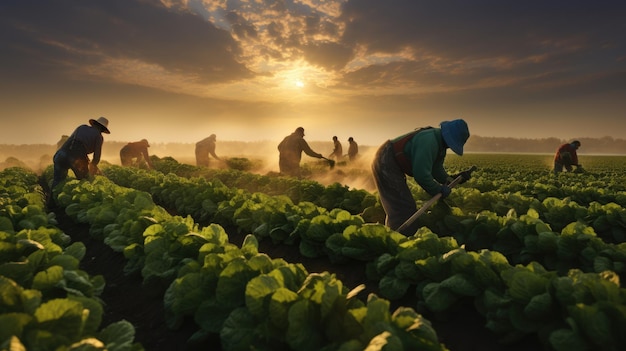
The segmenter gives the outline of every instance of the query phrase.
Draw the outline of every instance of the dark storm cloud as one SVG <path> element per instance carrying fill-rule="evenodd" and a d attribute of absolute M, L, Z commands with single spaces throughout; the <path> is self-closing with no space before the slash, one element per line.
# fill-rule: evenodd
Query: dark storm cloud
<path fill-rule="evenodd" d="M 239 47 L 229 34 L 197 16 L 187 13 L 170 11 L 158 1 L 128 0 L 83 0 L 79 2 L 68 0 L 46 1 L 22 0 L 4 0 L 0 6 L 1 39 L 4 49 L 0 63 L 6 68 L 8 64 L 16 64 L 26 72 L 49 71 L 55 68 L 65 71 L 91 64 L 97 64 L 108 58 L 139 61 L 145 63 L 158 65 L 167 71 L 195 77 L 201 82 L 221 82 L 248 77 L 252 74 L 241 64 L 237 62 Z"/>
<path fill-rule="evenodd" d="M 549 83 L 554 87 L 567 79 L 583 86 L 587 80 L 594 81 L 613 72 L 625 72 L 623 58 L 626 54 L 625 40 L 626 36 L 626 3 L 615 1 L 491 1 L 487 0 L 471 1 L 456 0 L 447 1 L 393 0 L 386 1 L 368 0 L 350 0 L 344 5 L 342 17 L 347 26 L 342 41 L 347 46 L 360 46 L 370 53 L 397 53 L 408 49 L 414 57 L 406 60 L 419 63 L 404 63 L 415 82 L 435 80 L 441 83 L 456 82 L 457 86 L 483 79 L 508 81 L 511 77 L 516 77 L 514 83 L 529 87 Z M 361 72 L 348 76 L 349 81 L 361 84 L 382 83 L 389 78 L 398 67 L 396 63 L 367 68 Z"/>

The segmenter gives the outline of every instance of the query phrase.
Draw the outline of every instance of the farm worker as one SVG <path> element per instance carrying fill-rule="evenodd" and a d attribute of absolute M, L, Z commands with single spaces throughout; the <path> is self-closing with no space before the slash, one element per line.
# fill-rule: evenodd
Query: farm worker
<path fill-rule="evenodd" d="M 304 138 L 304 127 L 298 127 L 293 133 L 285 137 L 278 145 L 279 155 L 279 165 L 280 173 L 292 176 L 300 176 L 300 164 L 302 152 L 311 157 L 323 159 L 323 155 L 319 154 L 312 150 Z"/>
<path fill-rule="evenodd" d="M 332 152 L 328 157 L 330 159 L 334 159 L 338 161 L 341 159 L 343 152 L 342 145 L 337 136 L 333 136 L 332 141 L 333 139 L 333 142 L 334 148 Z"/>
<path fill-rule="evenodd" d="M 108 127 L 108 119 L 104 117 L 100 117 L 97 119 L 89 119 L 89 125 L 84 124 L 77 127 L 53 157 L 53 179 L 51 187 L 53 189 L 62 181 L 66 179 L 69 169 L 72 169 L 77 179 L 83 179 L 91 175 L 100 174 L 98 164 L 100 160 L 103 141 L 102 133 L 110 134 Z M 90 163 L 88 155 L 94 153 Z"/>
<path fill-rule="evenodd" d="M 120 157 L 122 166 L 128 166 L 139 165 L 142 159 L 145 161 L 149 169 L 154 169 L 152 164 L 148 153 L 149 143 L 145 138 L 137 142 L 131 142 L 122 147 L 120 151 Z"/>
<path fill-rule="evenodd" d="M 352 161 L 356 160 L 356 159 L 358 155 L 358 144 L 354 141 L 353 137 L 349 137 L 348 140 L 349 144 L 348 153 L 349 160 Z"/>
<path fill-rule="evenodd" d="M 385 224 L 395 231 L 417 211 L 416 202 L 413 198 L 406 181 L 406 176 L 412 176 L 420 187 L 432 196 L 441 193 L 441 198 L 447 197 L 452 190 L 447 184 L 456 177 L 462 176 L 462 182 L 468 181 L 472 174 L 466 172 L 450 177 L 443 166 L 448 147 L 458 155 L 463 155 L 463 147 L 470 135 L 467 124 L 462 118 L 454 120 L 441 122 L 440 128 L 429 127 L 421 128 L 385 142 L 378 150 L 372 164 L 372 170 L 382 206 L 386 213 Z M 408 226 L 400 233 L 406 235 L 413 235 L 417 229 L 415 221 L 412 226 Z"/>
<path fill-rule="evenodd" d="M 195 153 L 196 161 L 197 166 L 209 166 L 209 155 L 218 160 L 222 160 L 215 154 L 216 144 L 216 134 L 211 134 L 210 136 L 196 143 L 195 149 Z"/>
<path fill-rule="evenodd" d="M 570 143 L 562 144 L 557 150 L 554 159 L 554 173 L 562 172 L 564 167 L 568 172 L 572 172 L 572 166 L 580 167 L 580 164 L 578 163 L 577 150 L 581 145 L 580 141 L 575 140 Z"/>

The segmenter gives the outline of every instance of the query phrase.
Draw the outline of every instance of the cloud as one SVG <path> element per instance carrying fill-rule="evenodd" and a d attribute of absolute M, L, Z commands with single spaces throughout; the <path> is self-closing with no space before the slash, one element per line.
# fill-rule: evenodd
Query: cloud
<path fill-rule="evenodd" d="M 364 84 L 391 85 L 407 80 L 431 82 L 433 78 L 441 84 L 469 88 L 476 85 L 476 81 L 499 81 L 502 85 L 537 86 L 537 80 L 566 78 L 570 82 L 575 75 L 593 73 L 592 70 L 601 70 L 598 75 L 623 70 L 617 62 L 625 54 L 623 35 L 626 31 L 626 21 L 622 21 L 626 5 L 616 1 L 592 3 L 585 1 L 524 1 L 512 2 L 455 0 L 449 1 L 391 0 L 387 1 L 365 0 L 350 0 L 345 4 L 341 17 L 346 27 L 342 40 L 343 45 L 361 48 L 360 60 L 365 64 L 348 73 L 348 78 L 360 77 Z M 406 53 L 396 58 L 401 64 L 388 61 L 369 62 L 368 58 L 385 55 L 392 56 L 399 53 Z M 409 78 L 393 72 L 399 72 L 405 68 Z M 596 66 L 598 60 L 605 60 L 605 65 Z M 355 70 L 363 70 L 368 73 L 355 74 Z M 547 77 L 544 72 L 559 72 Z M 371 74 L 377 70 L 381 75 Z M 369 81 L 364 76 L 372 77 Z"/>
<path fill-rule="evenodd" d="M 337 43 L 327 42 L 321 42 L 303 46 L 303 51 L 305 59 L 310 63 L 314 65 L 318 65 L 328 70 L 339 70 L 346 66 L 346 64 L 352 59 L 352 49 Z"/>
<path fill-rule="evenodd" d="M 163 141 L 179 126 L 184 135 L 202 123 L 208 129 L 233 127 L 233 135 L 240 136 L 239 128 L 260 125 L 268 134 L 276 126 L 306 124 L 309 131 L 324 136 L 329 125 L 342 126 L 361 141 L 368 132 L 377 144 L 386 128 L 390 134 L 457 116 L 468 116 L 478 135 L 508 135 L 520 132 L 566 133 L 554 119 L 566 118 L 585 132 L 621 136 L 617 120 L 623 120 L 624 102 L 626 4 L 622 1 L 543 0 L 513 1 L 477 0 L 279 0 L 261 1 L 239 0 L 1 0 L 0 5 L 0 68 L 3 114 L 17 121 L 65 120 L 70 116 L 106 115 L 115 120 L 116 136 L 136 140 L 134 127 L 149 118 L 151 127 L 163 126 Z M 16 133 L 4 127 L 3 138 L 15 137 Z M 55 141 L 67 126 L 51 132 Z"/>
<path fill-rule="evenodd" d="M 241 52 L 237 42 L 226 32 L 199 17 L 188 12 L 171 11 L 157 1 L 123 0 L 83 0 L 78 3 L 68 0 L 44 1 L 22 0 L 18 1 L 10 0 L 3 3 L 0 15 L 3 23 L 2 40 L 10 52 L 3 55 L 7 59 L 19 62 L 26 62 L 29 69 L 50 71 L 54 67 L 81 80 L 99 72 L 98 79 L 107 80 L 107 75 L 100 66 L 122 65 L 116 70 L 133 72 L 133 65 L 158 67 L 158 74 L 163 72 L 199 82 L 222 82 L 252 77 L 253 73 L 237 60 Z"/>

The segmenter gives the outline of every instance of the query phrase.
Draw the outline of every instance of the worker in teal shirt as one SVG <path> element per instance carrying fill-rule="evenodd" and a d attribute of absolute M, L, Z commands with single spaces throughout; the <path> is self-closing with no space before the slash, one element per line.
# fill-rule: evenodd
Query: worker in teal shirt
<path fill-rule="evenodd" d="M 421 128 L 386 142 L 378 149 L 372 165 L 373 174 L 382 206 L 386 213 L 386 225 L 392 229 L 396 230 L 417 211 L 416 202 L 412 195 L 406 182 L 406 176 L 412 176 L 420 187 L 432 196 L 441 193 L 443 198 L 447 197 L 452 191 L 447 184 L 453 179 L 462 174 L 463 183 L 471 177 L 470 172 L 464 172 L 451 177 L 443 166 L 448 147 L 459 156 L 463 155 L 463 147 L 470 135 L 467 123 L 462 119 L 442 122 L 439 128 L 429 127 Z M 405 235 L 413 235 L 417 229 L 417 225 L 415 224 L 404 229 L 401 233 Z"/>

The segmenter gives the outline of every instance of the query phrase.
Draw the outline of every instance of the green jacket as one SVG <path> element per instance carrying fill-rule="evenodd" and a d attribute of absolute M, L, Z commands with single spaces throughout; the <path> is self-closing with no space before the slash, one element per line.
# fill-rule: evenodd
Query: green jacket
<path fill-rule="evenodd" d="M 440 128 L 431 128 L 420 132 L 414 135 L 404 146 L 403 151 L 405 155 L 411 163 L 411 167 L 414 179 L 426 192 L 433 196 L 441 192 L 441 184 L 445 184 L 448 179 L 448 175 L 443 166 L 447 149 L 444 144 Z M 403 137 L 401 136 L 391 141 L 399 140 Z"/>

